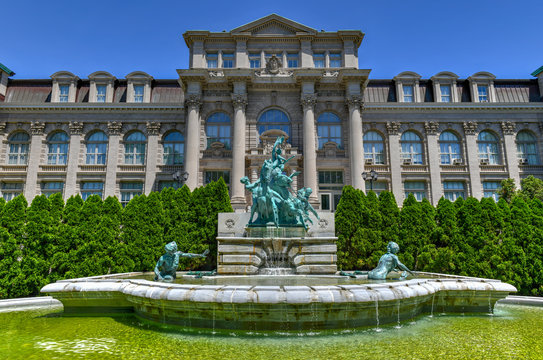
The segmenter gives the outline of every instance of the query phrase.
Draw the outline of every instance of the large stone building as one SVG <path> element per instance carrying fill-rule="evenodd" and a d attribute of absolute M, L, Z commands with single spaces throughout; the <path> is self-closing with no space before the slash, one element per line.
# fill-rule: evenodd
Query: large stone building
<path fill-rule="evenodd" d="M 543 67 L 531 74 L 537 78 L 518 80 L 500 80 L 490 73 L 480 71 L 465 79 L 445 70 L 426 80 L 415 72 L 403 72 L 392 79 L 370 80 L 370 69 L 358 69 L 358 50 L 365 35 L 359 31 L 319 31 L 277 15 L 270 15 L 227 32 L 187 31 L 183 36 L 190 51 L 189 69 L 178 70 L 178 79 L 160 80 L 137 70 L 119 79 L 104 71 L 93 72 L 85 80 L 67 71 L 56 72 L 50 79 L 28 80 L 8 79 L 14 72 L 0 65 L 0 191 L 6 200 L 22 192 L 30 200 L 36 195 L 62 192 L 65 198 L 78 193 L 85 197 L 91 194 L 116 195 L 125 203 L 134 195 L 179 185 L 187 172 L 186 184 L 192 189 L 222 176 L 229 185 L 233 206 L 238 209 L 245 209 L 251 201 L 239 179 L 245 175 L 255 181 L 276 137 L 285 134 L 284 157 L 291 158 L 285 167 L 288 174 L 298 170 L 301 174 L 294 178 L 293 189 L 306 186 L 314 189 L 312 201 L 324 210 L 335 210 L 343 185 L 350 184 L 359 189 L 391 190 L 400 203 L 409 192 L 419 199 L 426 197 L 434 204 L 443 196 L 453 200 L 460 196 L 494 196 L 500 181 L 506 178 L 520 179 L 529 175 L 543 176 Z M 366 180 L 374 169 L 379 177 L 371 184 Z"/>

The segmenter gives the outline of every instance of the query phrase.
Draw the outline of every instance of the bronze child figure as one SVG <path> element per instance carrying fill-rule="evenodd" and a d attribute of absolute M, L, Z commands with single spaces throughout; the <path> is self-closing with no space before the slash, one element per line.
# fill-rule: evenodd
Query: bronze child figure
<path fill-rule="evenodd" d="M 380 259 L 378 264 L 376 268 L 368 272 L 368 279 L 377 280 L 385 280 L 389 272 L 394 270 L 396 271 L 403 270 L 400 280 L 406 279 L 408 271 L 411 275 L 415 275 L 402 263 L 401 263 L 396 255 L 399 251 L 399 245 L 394 242 L 389 242 L 387 246 L 387 253 L 383 255 Z"/>
<path fill-rule="evenodd" d="M 200 258 L 205 258 L 209 252 L 209 250 L 205 250 L 204 253 L 200 254 L 185 253 L 177 250 L 177 245 L 175 241 L 173 241 L 165 245 L 165 249 L 166 253 L 162 255 L 156 264 L 154 271 L 155 273 L 155 281 L 172 281 L 176 279 L 176 273 L 179 263 L 179 257 Z"/>

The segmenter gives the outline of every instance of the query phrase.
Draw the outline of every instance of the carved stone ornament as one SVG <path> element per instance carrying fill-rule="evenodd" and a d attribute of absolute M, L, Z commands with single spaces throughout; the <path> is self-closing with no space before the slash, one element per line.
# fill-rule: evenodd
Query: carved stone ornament
<path fill-rule="evenodd" d="M 215 71 L 211 70 L 208 72 L 210 77 L 224 77 L 224 73 L 221 71 Z"/>
<path fill-rule="evenodd" d="M 425 130 L 428 135 L 433 135 L 437 134 L 438 128 L 438 123 L 434 122 L 426 122 L 424 125 Z"/>
<path fill-rule="evenodd" d="M 323 73 L 323 77 L 338 77 L 339 75 L 339 71 L 324 71 Z"/>
<path fill-rule="evenodd" d="M 363 99 L 361 95 L 352 95 L 348 97 L 347 97 L 346 101 L 347 105 L 349 108 L 354 107 L 359 107 L 363 111 L 364 105 Z"/>
<path fill-rule="evenodd" d="M 31 134 L 34 135 L 43 135 L 44 127 L 45 129 L 45 123 L 36 121 L 32 123 L 30 128 L 31 130 Z"/>
<path fill-rule="evenodd" d="M 333 142 L 330 141 L 323 144 L 323 148 L 322 146 L 325 156 L 325 157 L 330 158 L 336 158 L 337 155 L 338 145 L 337 143 Z"/>
<path fill-rule="evenodd" d="M 502 131 L 504 135 L 513 135 L 515 131 L 515 124 L 510 121 L 506 122 L 502 122 L 501 125 Z"/>
<path fill-rule="evenodd" d="M 160 122 L 148 122 L 146 123 L 147 133 L 150 135 L 159 135 L 161 124 Z"/>
<path fill-rule="evenodd" d="M 247 95 L 245 94 L 231 94 L 233 108 L 236 110 L 240 109 L 243 111 L 245 111 L 248 102 L 247 99 Z"/>
<path fill-rule="evenodd" d="M 5 130 L 7 123 L 5 122 L 0 122 L 0 133 L 3 133 Z"/>
<path fill-rule="evenodd" d="M 69 126 L 70 134 L 73 135 L 81 135 L 82 133 L 84 124 L 81 122 L 70 122 Z"/>
<path fill-rule="evenodd" d="M 464 131 L 466 135 L 474 135 L 477 130 L 477 123 L 472 121 L 468 121 L 470 122 L 464 122 L 463 125 Z"/>
<path fill-rule="evenodd" d="M 189 94 L 185 101 L 186 106 L 190 109 L 194 109 L 198 110 L 202 104 L 201 99 L 199 95 L 191 94 L 190 96 Z"/>
<path fill-rule="evenodd" d="M 214 158 L 220 158 L 224 157 L 225 145 L 224 143 L 220 142 L 214 142 L 210 144 L 211 156 Z"/>
<path fill-rule="evenodd" d="M 303 94 L 301 98 L 301 104 L 303 109 L 306 110 L 313 110 L 317 102 L 317 98 L 315 94 Z"/>
<path fill-rule="evenodd" d="M 256 70 L 255 75 L 260 77 L 273 76 L 293 76 L 293 71 L 283 69 L 281 60 L 275 55 L 273 55 L 268 59 L 266 61 L 266 66 L 264 70 Z"/>
<path fill-rule="evenodd" d="M 389 135 L 398 135 L 400 127 L 400 123 L 396 122 L 387 122 L 386 124 L 386 128 Z"/>
<path fill-rule="evenodd" d="M 122 123 L 118 121 L 112 121 L 114 122 L 110 122 L 106 125 L 108 126 L 108 131 L 109 135 L 120 135 L 122 128 Z"/>
<path fill-rule="evenodd" d="M 320 219 L 318 222 L 319 227 L 322 229 L 323 229 L 327 228 L 329 223 L 328 220 L 324 219 Z"/>
<path fill-rule="evenodd" d="M 231 219 L 227 219 L 225 222 L 225 226 L 229 229 L 230 229 L 234 228 L 235 224 L 235 220 Z"/>

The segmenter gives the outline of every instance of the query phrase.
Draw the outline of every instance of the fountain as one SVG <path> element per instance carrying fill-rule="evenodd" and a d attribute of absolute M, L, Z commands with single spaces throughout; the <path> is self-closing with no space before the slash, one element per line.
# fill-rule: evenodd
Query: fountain
<path fill-rule="evenodd" d="M 517 289 L 498 280 L 417 272 L 412 277 L 404 278 L 409 270 L 399 262 L 395 254 L 399 250 L 396 244 L 389 244 L 389 252 L 381 258 L 378 268 L 368 273 L 351 273 L 348 277 L 337 275 L 335 234 L 333 214 L 315 211 L 308 202 L 312 189 L 302 188 L 295 195 L 289 190 L 292 179 L 298 173 L 283 174 L 284 164 L 290 160 L 282 157 L 280 146 L 284 140 L 280 137 L 274 145 L 271 159 L 265 161 L 258 180 L 252 183 L 246 178 L 240 179 L 254 196 L 251 213 L 219 213 L 217 276 L 202 276 L 200 280 L 191 275 L 178 273 L 176 282 L 153 282 L 154 274 L 139 273 L 121 274 L 58 281 L 44 287 L 41 291 L 61 301 L 66 313 L 113 312 L 134 312 L 145 319 L 197 328 L 256 330 L 305 330 L 349 328 L 364 326 L 380 326 L 387 323 L 399 323 L 424 313 L 444 312 L 459 313 L 487 313 L 493 310 L 495 303 Z M 171 280 L 176 278 L 174 270 L 177 266 L 173 257 L 168 258 L 176 265 L 163 266 L 168 257 L 164 255 L 157 264 L 157 278 Z M 168 244 L 170 255 L 176 252 L 175 244 Z M 159 264 L 171 272 L 162 274 L 158 270 Z M 394 267 L 404 270 L 406 274 L 394 273 Z M 205 256 L 194 254 L 184 254 L 188 256 Z"/>

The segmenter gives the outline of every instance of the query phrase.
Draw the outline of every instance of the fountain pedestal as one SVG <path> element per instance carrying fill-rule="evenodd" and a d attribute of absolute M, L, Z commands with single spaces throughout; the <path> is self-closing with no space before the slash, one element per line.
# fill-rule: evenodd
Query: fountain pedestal
<path fill-rule="evenodd" d="M 218 221 L 218 258 L 217 270 L 218 274 L 240 275 L 259 274 L 268 273 L 274 269 L 290 269 L 289 273 L 300 274 L 335 274 L 337 270 L 337 251 L 333 213 L 325 212 L 319 212 L 319 220 L 312 218 L 314 223 L 307 231 L 302 227 L 247 226 L 250 213 L 220 213 Z"/>

